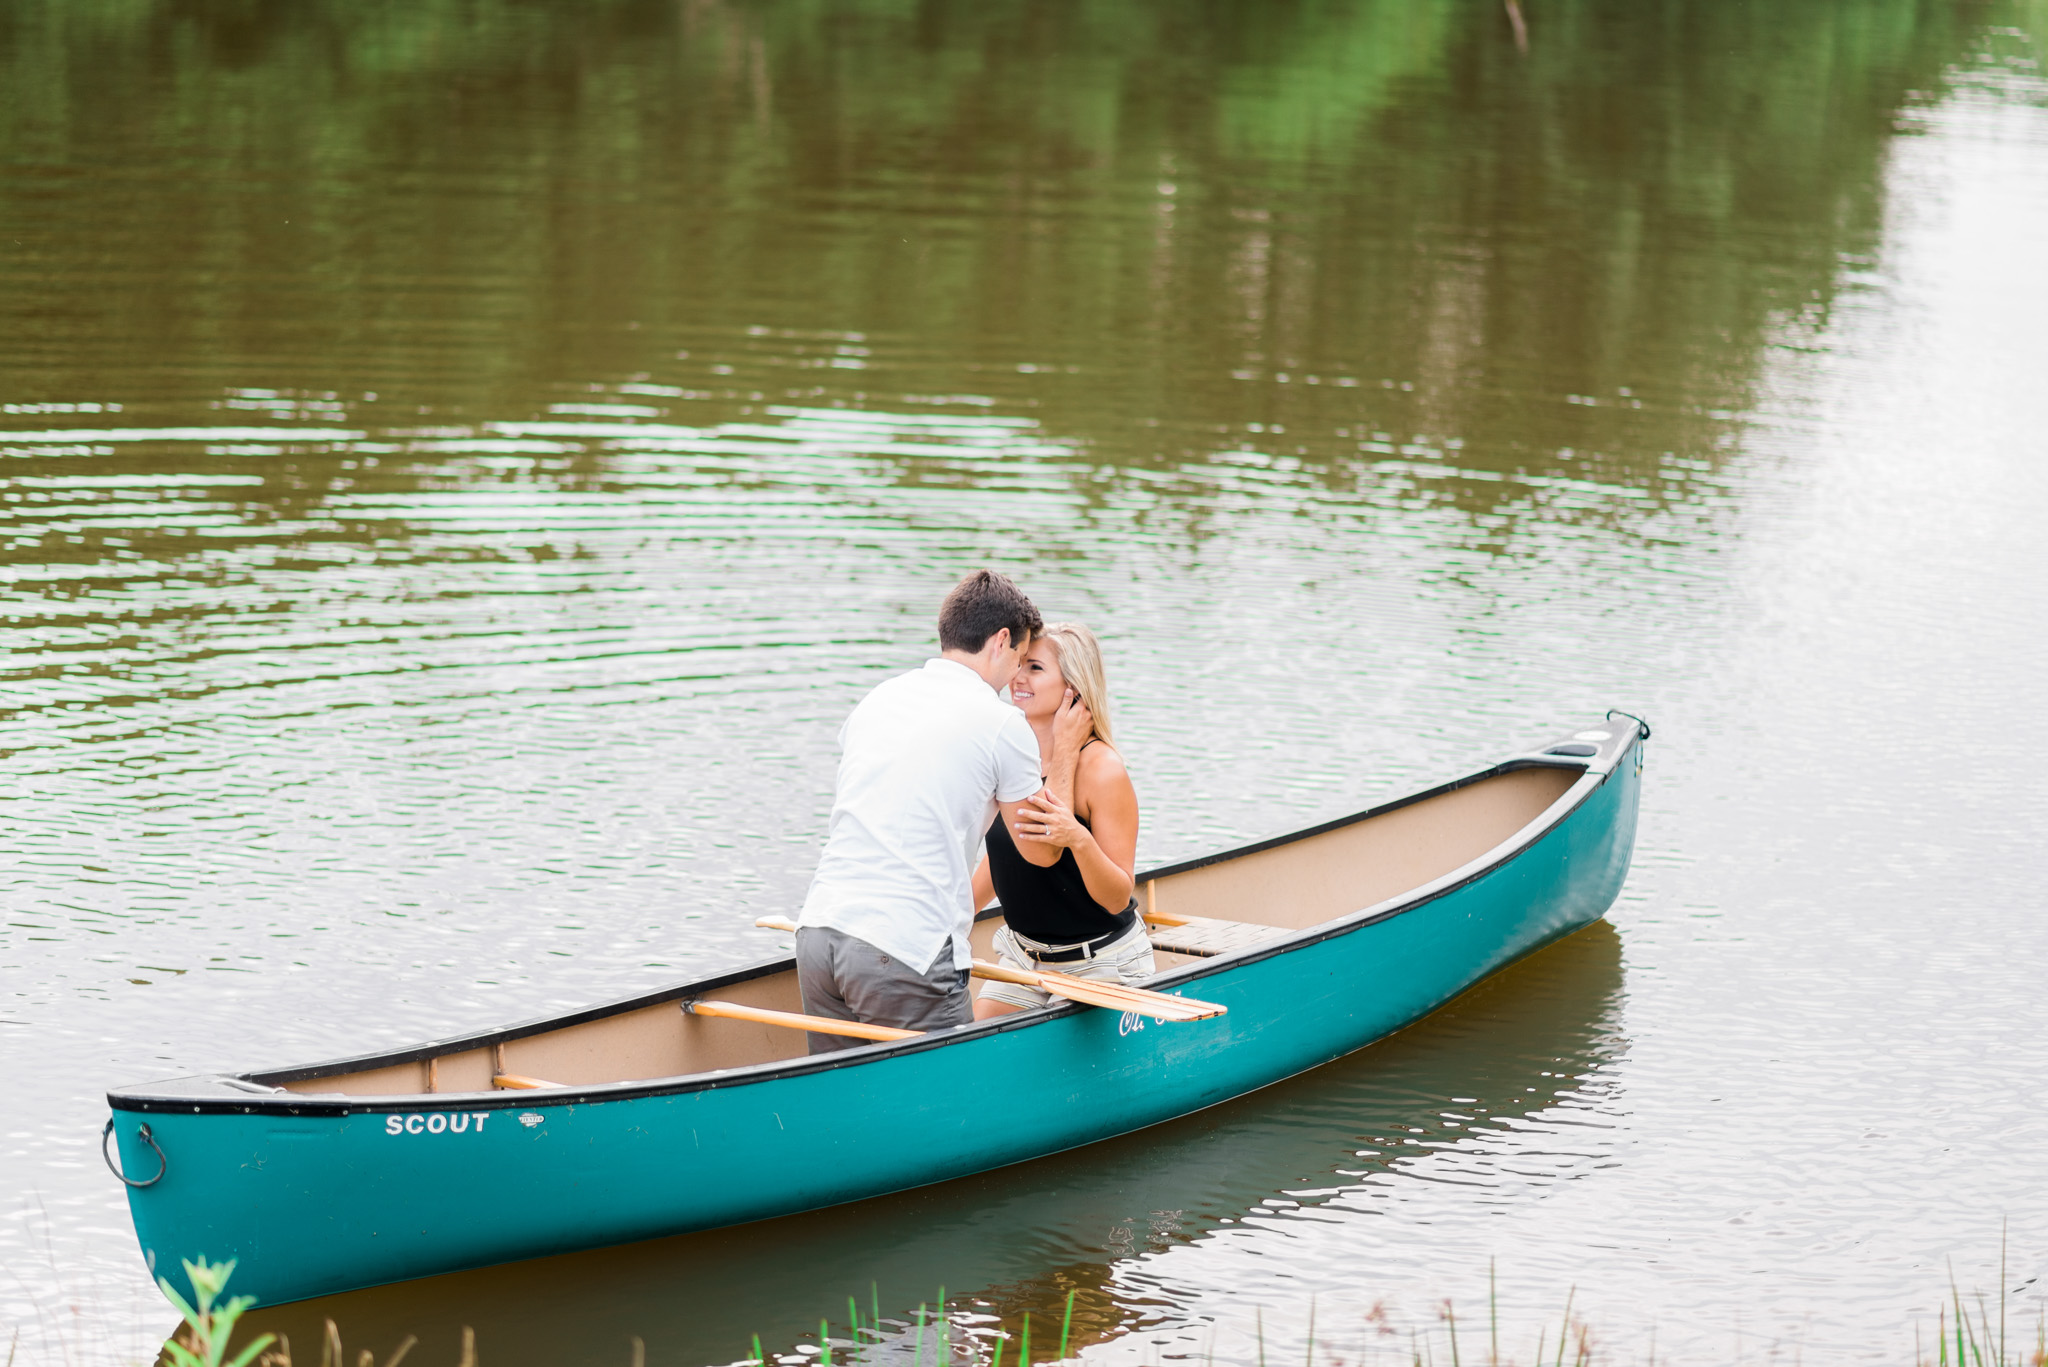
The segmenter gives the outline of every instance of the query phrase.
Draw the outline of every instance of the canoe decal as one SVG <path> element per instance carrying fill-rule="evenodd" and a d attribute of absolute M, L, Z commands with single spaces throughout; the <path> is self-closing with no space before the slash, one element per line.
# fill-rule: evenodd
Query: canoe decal
<path fill-rule="evenodd" d="M 470 1131 L 473 1120 L 475 1130 L 480 1133 L 492 1112 L 486 1111 L 461 1111 L 449 1112 L 430 1112 L 396 1113 L 387 1115 L 385 1121 L 385 1133 L 392 1136 L 451 1133 L 462 1134 Z"/>

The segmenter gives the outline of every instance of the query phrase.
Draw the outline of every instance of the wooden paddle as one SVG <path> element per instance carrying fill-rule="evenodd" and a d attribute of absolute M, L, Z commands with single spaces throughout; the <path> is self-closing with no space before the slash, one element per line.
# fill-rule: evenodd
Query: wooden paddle
<path fill-rule="evenodd" d="M 1087 979 L 1052 971 L 1020 970 L 1004 965 L 975 960 L 971 971 L 975 977 L 1029 986 L 1082 1003 L 1166 1021 L 1189 1021 L 1224 1015 L 1228 1009 L 1219 1004 L 1150 991 L 1115 982 Z"/>
<path fill-rule="evenodd" d="M 976 960 L 971 970 L 974 977 L 1030 986 L 1077 1002 L 1167 1021 L 1189 1021 L 1224 1015 L 1228 1010 L 1223 1005 L 1136 988 L 1120 983 L 1084 979 L 1057 972 L 1013 969 L 1007 966 Z M 778 917 L 761 917 L 756 922 L 757 927 L 793 932 L 798 928 L 794 922 Z"/>

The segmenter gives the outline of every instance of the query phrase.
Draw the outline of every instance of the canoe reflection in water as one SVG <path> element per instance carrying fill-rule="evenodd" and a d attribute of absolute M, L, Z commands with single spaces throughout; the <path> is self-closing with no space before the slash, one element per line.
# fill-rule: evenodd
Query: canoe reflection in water
<path fill-rule="evenodd" d="M 1556 1108 L 1560 1074 L 1584 1097 L 1627 1046 L 1619 1034 L 1621 940 L 1601 920 L 1496 975 L 1401 1035 L 1289 1081 L 1183 1119 L 1077 1151 L 902 1194 L 757 1224 L 420 1280 L 253 1312 L 246 1323 L 313 1345 L 333 1318 L 349 1343 L 383 1355 L 410 1333 L 422 1339 L 409 1361 L 454 1363 L 465 1324 L 477 1330 L 479 1359 L 492 1367 L 628 1360 L 628 1338 L 643 1338 L 650 1362 L 725 1362 L 741 1357 L 756 1332 L 772 1353 L 814 1336 L 822 1316 L 844 1334 L 847 1296 L 906 1327 L 943 1285 L 956 1317 L 995 1316 L 1014 1334 L 1023 1312 L 1033 1314 L 1034 1340 L 1075 1290 L 1075 1342 L 1083 1346 L 1124 1334 L 1156 1308 L 1136 1305 L 1111 1280 L 1125 1260 L 1167 1245 L 1200 1240 L 1277 1196 L 1311 1205 L 1417 1180 L 1403 1169 L 1455 1133 L 1441 1128 L 1445 1109 L 1515 1123 Z M 1564 1162 L 1548 1129 L 1466 1132 L 1458 1143 L 1512 1145 L 1517 1170 L 1538 1178 Z M 1394 1148 L 1371 1143 L 1399 1135 L 1412 1142 Z M 1360 1160 L 1360 1147 L 1381 1148 L 1380 1158 Z"/>

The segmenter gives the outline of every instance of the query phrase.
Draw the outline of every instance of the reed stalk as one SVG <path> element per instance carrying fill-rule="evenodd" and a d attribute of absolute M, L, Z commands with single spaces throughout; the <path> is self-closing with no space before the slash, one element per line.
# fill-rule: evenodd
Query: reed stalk
<path fill-rule="evenodd" d="M 1489 1257 L 1489 1309 L 1490 1331 L 1490 1367 L 1499 1367 L 1500 1361 L 1499 1354 L 1498 1311 L 1495 1259 Z"/>

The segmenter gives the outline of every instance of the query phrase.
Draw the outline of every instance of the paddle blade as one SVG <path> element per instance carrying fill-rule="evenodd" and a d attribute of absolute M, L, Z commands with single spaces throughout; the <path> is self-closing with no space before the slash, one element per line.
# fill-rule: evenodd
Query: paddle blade
<path fill-rule="evenodd" d="M 1218 1004 L 1164 994 L 1117 983 L 1078 978 L 1062 973 L 1013 969 L 1008 966 L 976 960 L 972 972 L 978 977 L 1027 985 L 1075 1001 L 1117 1011 L 1134 1013 L 1165 1021 L 1197 1020 L 1225 1014 L 1227 1008 Z"/>
<path fill-rule="evenodd" d="M 1226 1014 L 1227 1008 L 1218 1004 L 1048 972 L 1039 983 L 1043 991 L 1107 1009 L 1133 1013 L 1164 1021 L 1188 1021 L 1205 1019 Z"/>

